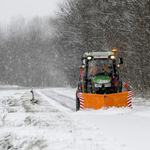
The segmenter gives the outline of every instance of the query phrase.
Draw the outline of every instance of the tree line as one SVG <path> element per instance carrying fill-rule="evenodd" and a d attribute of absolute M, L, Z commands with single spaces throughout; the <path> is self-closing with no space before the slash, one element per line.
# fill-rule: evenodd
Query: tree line
<path fill-rule="evenodd" d="M 1 79 L 0 80 L 4 84 L 24 86 L 42 87 L 49 86 L 60 86 L 62 85 L 61 81 L 56 81 L 60 78 L 64 81 L 64 76 L 58 72 L 56 64 L 59 59 L 57 56 L 57 52 L 54 48 L 54 42 L 53 37 L 54 31 L 52 26 L 54 21 L 53 18 L 43 18 L 35 17 L 33 20 L 28 21 L 23 18 L 18 18 L 12 21 L 7 27 L 3 28 L 1 26 L 0 35 L 0 58 L 1 62 L 0 69 L 0 75 Z"/>
<path fill-rule="evenodd" d="M 145 92 L 150 90 L 150 65 L 149 61 L 150 55 L 150 5 L 149 0 L 123 0 L 125 1 L 115 0 L 66 0 L 65 3 L 59 5 L 59 9 L 55 18 L 48 17 L 46 18 L 41 18 L 37 17 L 27 22 L 24 18 L 17 19 L 4 29 L 0 27 L 0 56 L 1 64 L 0 71 L 2 81 L 8 84 L 15 84 L 23 86 L 76 86 L 79 74 L 79 69 L 81 56 L 84 52 L 99 51 L 110 51 L 114 48 L 117 48 L 118 52 L 118 57 L 123 57 L 124 63 L 120 70 L 120 76 L 122 77 L 122 81 L 128 81 L 128 84 L 133 86 L 134 90 L 140 92 L 143 96 Z"/>

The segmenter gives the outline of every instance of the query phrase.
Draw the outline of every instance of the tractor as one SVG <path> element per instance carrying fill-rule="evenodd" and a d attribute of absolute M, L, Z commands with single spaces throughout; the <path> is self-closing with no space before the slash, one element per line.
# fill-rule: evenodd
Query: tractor
<path fill-rule="evenodd" d="M 81 109 L 96 109 L 112 107 L 124 107 L 129 106 L 128 103 L 128 96 L 130 92 L 122 92 L 122 82 L 119 77 L 119 72 L 120 64 L 123 64 L 123 59 L 121 58 L 116 58 L 116 53 L 117 51 L 118 50 L 114 49 L 110 52 L 90 52 L 84 53 L 81 59 L 82 60 L 82 64 L 80 68 L 80 75 L 77 89 L 76 94 L 76 111 L 80 110 Z M 117 66 L 117 62 L 119 62 L 118 64 Z"/>

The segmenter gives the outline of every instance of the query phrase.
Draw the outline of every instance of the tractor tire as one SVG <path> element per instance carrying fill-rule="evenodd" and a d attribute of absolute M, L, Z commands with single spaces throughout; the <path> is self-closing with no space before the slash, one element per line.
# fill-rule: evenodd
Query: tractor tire
<path fill-rule="evenodd" d="M 80 101 L 76 93 L 76 111 L 79 111 L 80 107 Z"/>
<path fill-rule="evenodd" d="M 122 81 L 119 81 L 119 93 L 123 92 L 122 91 Z"/>

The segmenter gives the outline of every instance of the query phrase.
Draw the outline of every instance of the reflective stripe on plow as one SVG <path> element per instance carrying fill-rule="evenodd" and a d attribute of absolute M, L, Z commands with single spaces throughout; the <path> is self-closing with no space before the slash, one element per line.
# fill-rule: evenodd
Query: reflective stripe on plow
<path fill-rule="evenodd" d="M 131 102 L 134 92 L 135 91 L 129 91 L 128 94 L 127 99 L 128 107 L 132 108 L 132 100 Z"/>
<path fill-rule="evenodd" d="M 77 95 L 80 101 L 80 110 L 83 110 L 84 108 L 84 99 L 82 93 L 77 93 Z"/>

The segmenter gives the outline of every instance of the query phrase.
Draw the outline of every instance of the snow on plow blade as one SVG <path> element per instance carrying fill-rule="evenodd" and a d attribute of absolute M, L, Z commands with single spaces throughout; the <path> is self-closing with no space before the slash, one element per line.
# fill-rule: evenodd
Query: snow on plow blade
<path fill-rule="evenodd" d="M 78 97 L 80 101 L 80 110 L 84 110 L 93 109 L 97 110 L 97 109 L 113 107 L 128 107 L 132 108 L 132 102 L 131 104 L 132 97 L 134 93 L 134 91 L 127 91 L 129 92 L 117 93 L 111 94 L 107 94 L 106 96 L 101 94 L 97 94 L 81 93 L 77 93 Z"/>

